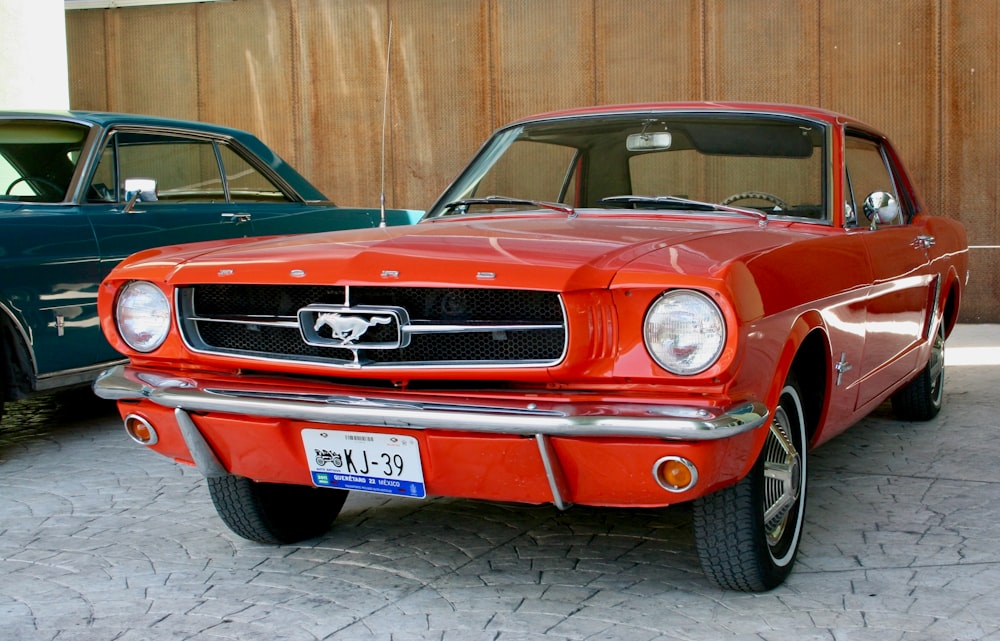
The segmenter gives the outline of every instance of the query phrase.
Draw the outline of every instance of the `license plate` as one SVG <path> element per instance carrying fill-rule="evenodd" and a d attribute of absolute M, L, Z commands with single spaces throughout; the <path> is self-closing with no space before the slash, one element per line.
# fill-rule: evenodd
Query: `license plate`
<path fill-rule="evenodd" d="M 302 439 L 309 465 L 313 483 L 318 486 L 419 498 L 426 497 L 418 440 L 410 436 L 378 433 L 352 432 L 312 429 L 303 429 Z"/>

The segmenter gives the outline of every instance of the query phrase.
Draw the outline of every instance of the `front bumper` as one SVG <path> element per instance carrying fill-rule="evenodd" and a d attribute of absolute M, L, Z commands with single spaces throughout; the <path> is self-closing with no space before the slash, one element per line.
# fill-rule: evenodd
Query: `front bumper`
<path fill-rule="evenodd" d="M 118 401 L 121 406 L 150 405 L 171 410 L 191 460 L 208 476 L 234 472 L 260 479 L 246 469 L 234 470 L 234 441 L 250 437 L 223 431 L 216 423 L 238 416 L 270 421 L 268 430 L 294 431 L 315 423 L 338 429 L 370 428 L 403 430 L 418 434 L 424 449 L 449 439 L 449 448 L 462 441 L 466 458 L 482 457 L 502 444 L 505 436 L 513 443 L 531 436 L 554 504 L 564 506 L 587 465 L 566 458 L 594 456 L 603 445 L 608 452 L 617 446 L 634 449 L 635 444 L 664 451 L 664 443 L 680 442 L 679 447 L 700 450 L 703 459 L 719 458 L 721 450 L 712 445 L 764 426 L 768 420 L 768 409 L 759 402 L 746 402 L 726 407 L 573 400 L 544 396 L 508 395 L 487 400 L 387 390 L 376 394 L 354 395 L 342 388 L 289 380 L 223 377 L 200 380 L 121 365 L 105 371 L 93 385 L 97 396 Z M 521 500 L 515 496 L 487 494 L 488 498 Z M 628 466 L 629 455 L 618 455 L 619 465 Z M 734 467 L 713 461 L 711 466 L 730 470 Z M 516 446 L 513 456 L 524 456 L 524 449 Z M 481 442 L 482 451 L 475 451 L 474 441 Z M 270 445 L 291 440 L 285 436 Z M 470 495 L 448 489 L 445 493 Z M 427 460 L 442 460 L 432 454 Z"/>
<path fill-rule="evenodd" d="M 769 412 L 762 404 L 750 402 L 719 410 L 702 407 L 629 403 L 560 403 L 549 401 L 520 400 L 484 405 L 463 405 L 453 401 L 413 400 L 412 395 L 363 396 L 294 391 L 248 385 L 237 388 L 202 385 L 192 378 L 167 376 L 122 365 L 105 371 L 94 384 L 94 393 L 103 398 L 113 400 L 149 400 L 162 406 L 200 412 L 218 412 L 343 425 L 447 430 L 526 435 L 538 434 L 583 437 L 639 437 L 688 440 L 712 440 L 726 438 L 763 426 Z"/>

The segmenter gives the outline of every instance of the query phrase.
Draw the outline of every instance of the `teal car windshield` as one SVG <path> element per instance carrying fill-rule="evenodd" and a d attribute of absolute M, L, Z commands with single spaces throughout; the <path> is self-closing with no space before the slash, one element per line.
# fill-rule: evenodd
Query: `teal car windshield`
<path fill-rule="evenodd" d="M 80 156 L 81 150 L 89 130 L 87 126 L 69 122 L 17 120 L 0 122 L 0 199 L 33 202 L 60 202 L 64 200 Z"/>

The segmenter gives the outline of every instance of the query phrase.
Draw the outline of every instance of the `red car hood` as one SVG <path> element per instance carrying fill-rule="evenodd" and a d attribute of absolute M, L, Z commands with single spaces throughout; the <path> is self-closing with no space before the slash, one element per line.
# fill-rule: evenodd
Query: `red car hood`
<path fill-rule="evenodd" d="M 614 216 L 584 213 L 572 219 L 562 214 L 520 214 L 516 216 L 446 219 L 409 226 L 292 236 L 232 244 L 194 244 L 145 252 L 144 266 L 122 267 L 144 271 L 132 277 L 150 277 L 145 268 L 165 270 L 158 275 L 176 284 L 192 283 L 387 284 L 431 285 L 440 283 L 565 290 L 606 287 L 617 272 L 638 258 L 657 250 L 671 248 L 669 261 L 664 261 L 662 271 L 708 274 L 736 247 L 759 246 L 763 239 L 756 221 L 739 218 L 706 218 L 649 215 L 617 212 Z M 722 234 L 749 237 L 709 243 L 698 241 Z M 724 249 L 723 254 L 714 256 L 705 247 Z"/>

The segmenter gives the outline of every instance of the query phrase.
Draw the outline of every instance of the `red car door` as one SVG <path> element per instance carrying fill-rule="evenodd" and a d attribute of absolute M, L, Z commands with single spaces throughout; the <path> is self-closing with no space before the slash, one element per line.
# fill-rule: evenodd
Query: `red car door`
<path fill-rule="evenodd" d="M 873 276 L 868 298 L 864 346 L 857 403 L 859 408 L 869 403 L 897 382 L 909 376 L 917 367 L 917 349 L 924 339 L 934 283 L 929 267 L 928 243 L 930 235 L 920 222 L 909 222 L 912 215 L 907 198 L 898 198 L 900 187 L 891 170 L 890 157 L 879 140 L 849 135 L 844 146 L 853 205 Z M 881 205 L 880 212 L 873 209 Z"/>

